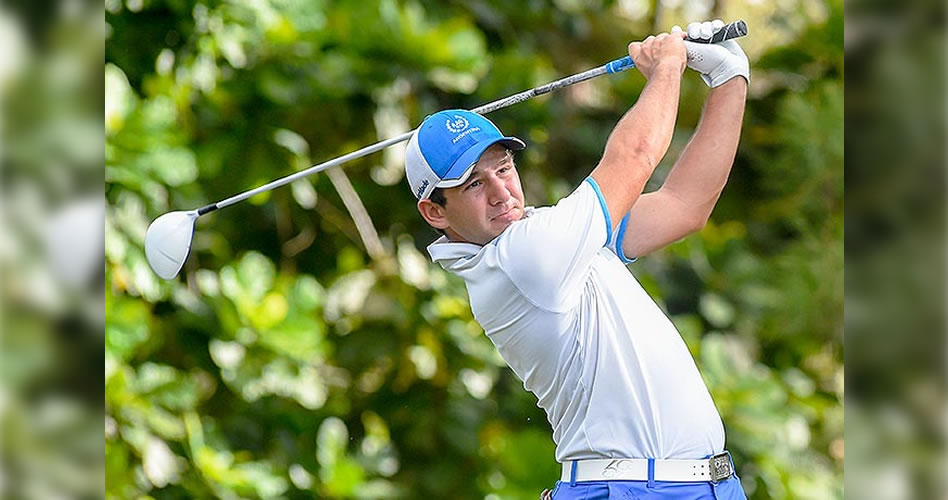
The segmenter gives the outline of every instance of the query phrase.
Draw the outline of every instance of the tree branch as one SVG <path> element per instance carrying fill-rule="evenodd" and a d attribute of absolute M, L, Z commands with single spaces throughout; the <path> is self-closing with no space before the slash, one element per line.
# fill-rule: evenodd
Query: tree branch
<path fill-rule="evenodd" d="M 340 167 L 334 167 L 326 170 L 327 175 L 341 198 L 352 219 L 355 223 L 360 236 L 370 257 L 375 261 L 388 256 L 380 240 L 377 232 L 361 200 L 355 191 L 346 175 Z"/>

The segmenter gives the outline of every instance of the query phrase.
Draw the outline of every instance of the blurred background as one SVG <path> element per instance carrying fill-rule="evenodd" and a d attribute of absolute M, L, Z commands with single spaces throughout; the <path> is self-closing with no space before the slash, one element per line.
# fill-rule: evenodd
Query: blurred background
<path fill-rule="evenodd" d="M 846 397 L 846 493 L 853 498 L 948 498 L 946 439 L 948 429 L 946 361 L 946 265 L 945 228 L 946 119 L 945 82 L 946 70 L 945 1 L 939 0 L 905 2 L 883 1 L 847 2 L 845 55 L 848 68 L 846 83 L 846 244 L 845 311 L 847 388 Z"/>
<path fill-rule="evenodd" d="M 0 496 L 15 498 L 534 498 L 558 476 L 548 423 L 472 319 L 463 283 L 429 262 L 423 248 L 437 236 L 417 215 L 402 172 L 403 145 L 201 218 L 189 260 L 177 281 L 161 281 L 147 268 L 141 244 L 149 221 L 168 211 L 194 208 L 405 131 L 439 108 L 471 107 L 623 56 L 628 42 L 696 19 L 748 20 L 750 35 L 741 41 L 752 62 L 752 80 L 741 145 L 729 184 L 706 230 L 629 266 L 676 323 L 703 373 L 725 422 L 729 444 L 750 499 L 843 497 L 843 325 L 848 329 L 847 489 L 853 498 L 934 498 L 943 492 L 944 388 L 944 327 L 944 12 L 942 3 L 848 2 L 844 45 L 843 0 L 822 2 L 571 0 L 431 2 L 106 0 L 104 19 L 101 4 L 9 2 L 0 7 L 0 323 Z M 589 82 L 494 113 L 489 118 L 530 145 L 517 159 L 529 204 L 545 205 L 570 192 L 595 166 L 611 128 L 637 97 L 645 80 L 634 71 Z M 690 71 L 684 81 L 676 139 L 648 189 L 656 188 L 697 124 L 707 87 Z M 843 54 L 853 66 L 845 86 L 848 194 L 846 322 L 843 318 Z"/>
<path fill-rule="evenodd" d="M 0 3 L 0 498 L 51 499 L 102 497 L 105 489 L 102 433 L 104 389 L 102 383 L 104 314 L 103 289 L 104 216 L 103 177 L 104 130 L 103 125 L 104 86 L 103 67 L 105 27 L 101 6 L 77 1 L 35 2 L 16 1 Z"/>

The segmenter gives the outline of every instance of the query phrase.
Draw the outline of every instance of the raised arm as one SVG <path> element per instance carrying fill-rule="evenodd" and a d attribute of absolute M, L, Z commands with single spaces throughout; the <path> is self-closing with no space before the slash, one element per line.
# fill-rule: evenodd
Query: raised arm
<path fill-rule="evenodd" d="M 640 196 L 630 211 L 622 242 L 617 242 L 626 257 L 638 257 L 676 241 L 704 227 L 725 185 L 738 147 L 749 78 L 749 66 L 746 56 L 736 41 L 731 40 L 719 44 L 707 45 L 685 42 L 688 52 L 688 66 L 701 74 L 702 78 L 711 88 L 703 113 L 696 131 L 659 190 Z M 719 21 L 689 24 L 688 33 L 689 38 L 711 37 L 716 30 L 725 25 Z"/>
<path fill-rule="evenodd" d="M 617 224 L 632 207 L 640 195 L 645 184 L 667 150 L 671 140 L 677 115 L 681 78 L 686 62 L 686 53 L 682 34 L 663 34 L 629 44 L 629 53 L 639 70 L 648 80 L 636 103 L 620 120 L 611 133 L 606 145 L 603 157 L 591 175 L 600 188 L 612 221 Z"/>
<path fill-rule="evenodd" d="M 696 132 L 671 170 L 662 187 L 657 191 L 642 195 L 631 209 L 622 245 L 623 253 L 629 257 L 638 257 L 665 246 L 703 228 L 707 221 L 726 183 L 738 147 L 748 82 L 742 78 L 733 78 L 710 92 Z"/>

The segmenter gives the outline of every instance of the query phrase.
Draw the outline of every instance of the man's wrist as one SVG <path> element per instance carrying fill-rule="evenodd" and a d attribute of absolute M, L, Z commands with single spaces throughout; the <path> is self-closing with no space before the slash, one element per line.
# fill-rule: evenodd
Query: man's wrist
<path fill-rule="evenodd" d="M 727 92 L 742 91 L 746 92 L 748 85 L 748 80 L 741 74 L 737 74 L 726 81 L 711 89 L 710 93 L 722 93 Z"/>
<path fill-rule="evenodd" d="M 730 81 L 739 76 L 744 78 L 745 82 L 749 82 L 749 68 L 745 65 L 733 64 L 722 65 L 712 71 L 708 75 L 704 75 L 706 83 L 712 88 L 718 87 Z"/>
<path fill-rule="evenodd" d="M 666 73 L 674 76 L 675 75 L 680 76 L 686 66 L 684 62 L 667 59 L 657 63 L 652 72 L 653 74 Z"/>
<path fill-rule="evenodd" d="M 707 104 L 709 107 L 724 106 L 730 107 L 746 101 L 748 85 L 746 80 L 740 76 L 735 76 L 728 80 L 724 83 L 710 89 L 707 98 Z"/>

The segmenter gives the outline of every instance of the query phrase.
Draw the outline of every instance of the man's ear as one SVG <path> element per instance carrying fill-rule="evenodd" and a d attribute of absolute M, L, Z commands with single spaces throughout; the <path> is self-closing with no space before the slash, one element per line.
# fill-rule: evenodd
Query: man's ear
<path fill-rule="evenodd" d="M 418 210 L 421 215 L 428 223 L 430 225 L 437 229 L 445 229 L 451 226 L 447 219 L 444 207 L 435 203 L 429 199 L 418 200 L 417 206 Z"/>

